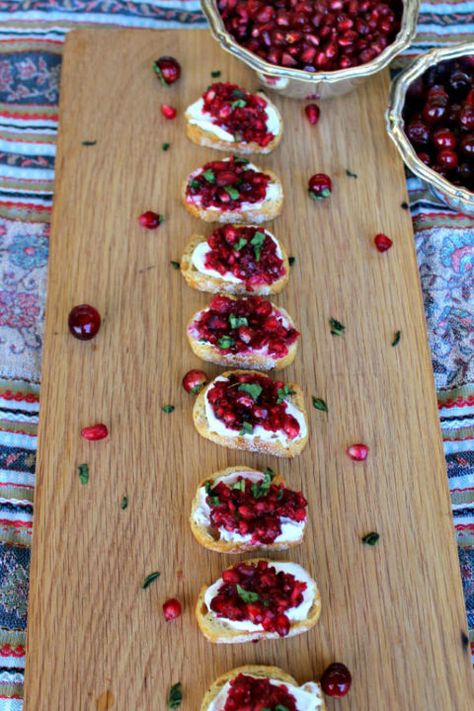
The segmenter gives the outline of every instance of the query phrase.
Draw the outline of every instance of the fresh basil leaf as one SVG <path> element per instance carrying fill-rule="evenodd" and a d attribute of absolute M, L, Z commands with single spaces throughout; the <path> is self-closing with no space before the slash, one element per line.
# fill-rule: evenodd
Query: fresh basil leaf
<path fill-rule="evenodd" d="M 234 345 L 235 341 L 232 337 L 228 336 L 223 336 L 219 339 L 218 339 L 217 343 L 220 349 L 225 350 L 230 348 Z"/>
<path fill-rule="evenodd" d="M 234 245 L 233 249 L 236 251 L 240 251 L 241 249 L 247 245 L 248 240 L 244 238 L 240 238 Z"/>
<path fill-rule="evenodd" d="M 216 179 L 214 171 L 211 169 L 206 169 L 202 174 L 202 176 L 208 183 L 213 184 L 215 183 Z"/>
<path fill-rule="evenodd" d="M 82 485 L 84 485 L 88 484 L 89 480 L 89 468 L 88 464 L 84 463 L 78 466 L 79 474 L 80 481 Z"/>
<path fill-rule="evenodd" d="M 232 329 L 238 328 L 242 326 L 247 326 L 248 322 L 247 318 L 243 317 L 239 317 L 233 314 L 229 314 L 229 322 Z"/>
<path fill-rule="evenodd" d="M 248 422 L 244 421 L 242 425 L 242 428 L 238 435 L 242 436 L 248 434 L 252 434 L 253 432 L 253 426 Z"/>
<path fill-rule="evenodd" d="M 240 196 L 240 194 L 238 190 L 232 186 L 225 186 L 224 189 L 231 198 L 233 200 L 237 200 Z"/>
<path fill-rule="evenodd" d="M 236 585 L 237 592 L 241 599 L 245 602 L 254 602 L 259 601 L 260 597 L 258 593 L 250 591 L 248 591 L 243 588 L 238 584 Z"/>
<path fill-rule="evenodd" d="M 156 571 L 148 575 L 145 579 L 142 585 L 143 590 L 144 589 L 148 588 L 150 584 L 160 577 L 160 572 Z"/>
<path fill-rule="evenodd" d="M 168 694 L 167 705 L 169 709 L 176 709 L 181 705 L 182 701 L 182 686 L 180 682 L 175 683 L 170 689 Z"/>
<path fill-rule="evenodd" d="M 263 388 L 259 384 L 255 383 L 243 383 L 239 385 L 238 390 L 246 393 L 250 395 L 255 402 L 262 392 Z"/>

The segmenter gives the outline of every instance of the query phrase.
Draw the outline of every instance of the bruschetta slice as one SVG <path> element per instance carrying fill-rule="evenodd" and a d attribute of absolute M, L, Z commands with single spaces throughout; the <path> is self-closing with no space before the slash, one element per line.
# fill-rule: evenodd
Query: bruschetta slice
<path fill-rule="evenodd" d="M 194 314 L 187 327 L 187 336 L 193 352 L 203 360 L 223 366 L 262 370 L 281 369 L 292 363 L 295 358 L 299 334 L 292 319 L 286 310 L 273 304 L 261 296 L 237 297 L 218 295 L 213 298 L 208 307 Z"/>
<path fill-rule="evenodd" d="M 230 151 L 243 155 L 256 153 L 267 154 L 274 150 L 282 140 L 283 126 L 281 116 L 274 104 L 262 92 L 252 93 L 237 85 L 229 82 L 217 82 L 209 86 L 201 97 L 188 107 L 185 114 L 187 136 L 193 143 L 223 151 Z"/>
<path fill-rule="evenodd" d="M 279 178 L 272 172 L 268 170 L 263 171 L 246 159 L 238 156 L 232 156 L 221 160 L 211 161 L 191 173 L 185 181 L 182 190 L 182 200 L 187 210 L 193 215 L 207 222 L 219 222 L 223 223 L 231 221 L 238 223 L 253 222 L 258 224 L 275 218 L 280 214 L 283 203 L 283 189 Z"/>
<path fill-rule="evenodd" d="M 200 235 L 193 235 L 181 259 L 181 271 L 188 285 L 201 291 L 239 295 L 251 294 L 268 295 L 280 293 L 288 282 L 290 269 L 287 255 L 282 245 L 268 229 L 254 225 L 225 224 L 216 228 L 207 238 Z"/>
<path fill-rule="evenodd" d="M 215 473 L 200 483 L 193 501 L 190 522 L 192 532 L 198 542 L 208 549 L 224 553 L 238 553 L 254 550 L 284 550 L 299 545 L 303 540 L 307 518 L 307 503 L 303 494 L 287 487 L 283 478 L 268 469 L 263 472 L 245 466 L 234 466 Z"/>
<path fill-rule="evenodd" d="M 224 570 L 220 578 L 212 584 L 201 589 L 196 608 L 196 616 L 201 631 L 208 640 L 214 643 L 230 644 L 289 637 L 304 633 L 317 623 L 321 610 L 321 600 L 316 582 L 301 565 L 288 561 L 275 561 L 262 558 L 255 558 L 237 564 Z"/>
<path fill-rule="evenodd" d="M 200 392 L 196 399 L 193 411 L 193 421 L 198 432 L 204 437 L 218 444 L 231 448 L 264 453 L 282 457 L 293 457 L 302 451 L 308 440 L 308 426 L 302 390 L 297 386 L 273 379 L 268 375 L 254 371 L 235 370 L 225 372 L 216 378 Z"/>

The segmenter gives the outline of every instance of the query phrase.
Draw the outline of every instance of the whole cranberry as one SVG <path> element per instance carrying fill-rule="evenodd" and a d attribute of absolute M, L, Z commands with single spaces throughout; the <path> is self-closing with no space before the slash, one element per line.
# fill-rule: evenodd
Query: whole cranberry
<path fill-rule="evenodd" d="M 469 76 L 464 71 L 458 70 L 453 72 L 449 78 L 448 83 L 449 90 L 452 97 L 458 100 L 464 99 L 471 87 L 471 81 Z"/>
<path fill-rule="evenodd" d="M 106 425 L 102 423 L 99 423 L 82 428 L 81 433 L 81 438 L 91 441 L 96 441 L 104 439 L 108 436 L 108 429 Z"/>
<path fill-rule="evenodd" d="M 197 395 L 207 383 L 208 381 L 206 374 L 203 371 L 194 369 L 187 372 L 183 378 L 182 383 L 183 387 L 185 391 L 194 395 Z"/>
<path fill-rule="evenodd" d="M 348 668 L 342 663 L 335 662 L 328 666 L 321 678 L 321 686 L 323 691 L 327 696 L 339 698 L 344 697 L 349 691 L 351 686 L 352 680 L 351 674 Z"/>
<path fill-rule="evenodd" d="M 439 151 L 437 155 L 437 161 L 439 165 L 448 170 L 452 170 L 457 167 L 459 161 L 457 153 L 451 149 L 444 149 Z"/>
<path fill-rule="evenodd" d="M 393 244 L 393 242 L 388 236 L 383 233 L 378 233 L 374 238 L 374 243 L 378 251 L 383 253 L 391 248 Z"/>
<path fill-rule="evenodd" d="M 139 223 L 147 229 L 154 229 L 158 228 L 163 221 L 163 216 L 153 211 L 146 211 L 139 216 Z"/>
<path fill-rule="evenodd" d="M 170 56 L 162 56 L 154 62 L 153 67 L 158 77 L 163 85 L 170 85 L 179 80 L 181 73 L 181 67 L 178 61 L 174 58 Z"/>
<path fill-rule="evenodd" d="M 86 304 L 82 304 L 74 307 L 70 312 L 68 318 L 68 325 L 70 333 L 76 338 L 80 340 L 90 340 L 96 336 L 100 328 L 101 322 L 101 318 L 99 313 L 93 306 Z"/>
<path fill-rule="evenodd" d="M 431 159 L 430 155 L 426 152 L 422 151 L 417 153 L 417 157 L 426 165 L 431 165 Z"/>
<path fill-rule="evenodd" d="M 315 174 L 309 179 L 308 186 L 308 191 L 309 195 L 312 199 L 317 200 L 328 198 L 331 194 L 332 188 L 332 182 L 328 175 L 324 174 Z"/>
<path fill-rule="evenodd" d="M 177 619 L 181 614 L 182 609 L 181 604 L 175 597 L 166 601 L 163 605 L 163 616 L 166 621 Z"/>
<path fill-rule="evenodd" d="M 472 158 L 474 155 L 474 133 L 469 133 L 462 137 L 461 141 L 460 146 L 461 151 L 467 156 Z"/>
<path fill-rule="evenodd" d="M 411 143 L 418 145 L 427 145 L 430 139 L 430 132 L 428 126 L 420 119 L 416 119 L 409 123 L 406 130 L 406 134 Z"/>
<path fill-rule="evenodd" d="M 447 109 L 447 105 L 445 101 L 440 99 L 437 99 L 425 104 L 422 111 L 422 117 L 425 123 L 432 124 L 439 122 L 445 114 Z"/>
<path fill-rule="evenodd" d="M 457 169 L 456 173 L 462 185 L 466 186 L 468 189 L 472 190 L 474 181 L 474 168 L 471 164 L 464 162 L 459 165 Z"/>
<path fill-rule="evenodd" d="M 457 142 L 455 134 L 450 129 L 442 127 L 433 132 L 432 140 L 436 147 L 441 149 L 448 148 L 455 148 Z"/>
<path fill-rule="evenodd" d="M 459 114 L 459 123 L 462 130 L 469 131 L 474 131 L 474 107 L 466 103 L 462 107 Z"/>
<path fill-rule="evenodd" d="M 168 104 L 162 104 L 160 108 L 160 110 L 164 118 L 168 120 L 172 120 L 176 117 L 177 113 L 177 109 L 174 107 Z"/>
<path fill-rule="evenodd" d="M 320 115 L 320 110 L 317 104 L 312 103 L 307 105 L 304 110 L 308 120 L 311 125 L 315 125 L 318 123 Z"/>
<path fill-rule="evenodd" d="M 350 458 L 354 461 L 363 461 L 367 459 L 369 448 L 368 446 L 362 443 L 358 443 L 352 445 L 347 448 L 346 452 Z"/>

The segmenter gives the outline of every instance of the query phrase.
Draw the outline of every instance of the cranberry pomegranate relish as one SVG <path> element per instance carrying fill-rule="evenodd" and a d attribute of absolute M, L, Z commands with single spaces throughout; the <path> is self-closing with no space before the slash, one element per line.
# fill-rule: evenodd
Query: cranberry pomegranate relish
<path fill-rule="evenodd" d="M 226 540 L 232 540 L 236 534 L 253 544 L 272 544 L 280 538 L 286 542 L 285 533 L 294 529 L 300 539 L 307 517 L 307 502 L 302 493 L 293 491 L 282 484 L 274 484 L 272 471 L 267 469 L 265 473 L 245 472 L 223 477 L 216 480 L 206 482 L 201 498 L 207 507 L 206 516 L 209 527 L 219 532 L 220 537 Z"/>
<path fill-rule="evenodd" d="M 208 407 L 216 420 L 222 424 L 225 431 L 229 430 L 235 435 L 245 436 L 254 434 L 261 437 L 267 433 L 271 436 L 273 432 L 277 436 L 283 433 L 289 440 L 296 440 L 306 435 L 306 427 L 303 416 L 299 420 L 294 416 L 303 414 L 291 404 L 291 409 L 294 414 L 289 413 L 290 404 L 287 400 L 294 392 L 281 381 L 274 381 L 268 376 L 253 372 L 239 372 L 216 378 L 206 391 L 206 409 L 210 428 L 212 424 Z"/>
<path fill-rule="evenodd" d="M 237 629 L 246 629 L 250 626 L 250 632 L 254 626 L 269 632 L 273 632 L 284 638 L 290 633 L 291 622 L 306 619 L 316 597 L 316 585 L 300 565 L 293 563 L 268 561 L 262 559 L 240 563 L 224 571 L 218 582 L 207 589 L 205 599 L 206 606 L 214 612 L 217 618 L 229 620 L 235 623 L 248 623 L 233 625 Z M 302 577 L 296 577 L 290 570 Z"/>
<path fill-rule="evenodd" d="M 455 185 L 462 186 L 474 193 L 474 55 L 442 62 L 430 68 L 420 77 L 413 81 L 408 89 L 403 114 L 406 135 L 413 146 L 420 160 Z"/>
<path fill-rule="evenodd" d="M 263 2 L 259 0 L 218 0 L 217 5 L 227 31 L 243 46 L 271 64 L 312 72 L 345 69 L 370 62 L 393 42 L 400 28 L 403 6 L 401 0 L 321 0 L 311 1 L 289 0 L 277 0 L 273 2 Z"/>
<path fill-rule="evenodd" d="M 287 686 L 281 683 L 273 682 L 269 679 L 265 678 L 258 678 L 244 674 L 240 674 L 230 681 L 225 705 L 222 711 L 241 711 L 244 709 L 250 711 L 254 711 L 267 709 L 271 711 L 286 709 L 288 711 L 297 711 L 297 700 L 290 692 Z"/>
<path fill-rule="evenodd" d="M 208 308 L 199 312 L 188 328 L 190 335 L 203 343 L 211 345 L 223 354 L 243 354 L 257 351 L 277 359 L 284 358 L 288 353 L 289 346 L 296 342 L 300 334 L 282 313 L 269 301 L 260 296 L 245 297 L 234 299 L 226 296 L 218 295 L 213 298 Z"/>
<path fill-rule="evenodd" d="M 191 174 L 186 187 L 186 200 L 205 208 L 212 207 L 231 211 L 240 209 L 243 204 L 253 204 L 263 202 L 267 195 L 267 189 L 271 181 L 271 177 L 261 172 L 246 159 L 234 156 L 222 160 L 209 162 Z"/>
<path fill-rule="evenodd" d="M 268 101 L 260 94 L 253 94 L 235 84 L 220 82 L 216 82 L 209 87 L 198 102 L 188 109 L 187 114 L 191 123 L 194 122 L 193 116 L 196 109 L 205 117 L 209 116 L 213 124 L 222 128 L 233 137 L 234 142 L 245 143 L 255 143 L 261 147 L 265 147 L 276 137 L 269 127 Z"/>
<path fill-rule="evenodd" d="M 270 285 L 285 276 L 286 270 L 283 262 L 281 250 L 272 235 L 264 229 L 254 226 L 241 226 L 228 224 L 218 228 L 208 237 L 203 260 L 205 269 L 213 271 L 223 278 L 229 275 L 246 283 L 247 290 L 251 291 L 263 285 Z M 193 263 L 197 270 L 201 266 L 197 255 L 203 250 L 199 245 L 193 256 Z"/>

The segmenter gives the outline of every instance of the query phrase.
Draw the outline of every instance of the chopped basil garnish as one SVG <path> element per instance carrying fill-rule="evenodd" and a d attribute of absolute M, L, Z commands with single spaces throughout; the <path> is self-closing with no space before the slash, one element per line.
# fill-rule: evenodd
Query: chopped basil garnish
<path fill-rule="evenodd" d="M 234 161 L 237 163 L 246 164 L 247 164 L 250 162 L 247 158 L 233 154 Z"/>
<path fill-rule="evenodd" d="M 222 336 L 217 342 L 219 348 L 223 350 L 231 348 L 234 345 L 235 341 L 232 337 L 228 336 Z"/>
<path fill-rule="evenodd" d="M 169 691 L 168 695 L 167 704 L 169 709 L 176 709 L 181 705 L 182 701 L 182 686 L 180 682 L 178 682 L 172 686 Z"/>
<path fill-rule="evenodd" d="M 342 335 L 345 329 L 345 326 L 334 318 L 330 318 L 329 321 L 330 327 L 330 331 L 332 335 Z"/>
<path fill-rule="evenodd" d="M 284 494 L 284 492 L 282 488 L 280 489 L 279 490 L 277 496 L 277 500 L 281 500 L 283 498 Z"/>
<path fill-rule="evenodd" d="M 246 105 L 246 101 L 243 99 L 238 99 L 232 103 L 231 108 L 233 110 L 236 108 L 244 108 Z"/>
<path fill-rule="evenodd" d="M 313 407 L 318 410 L 325 412 L 328 412 L 328 408 L 326 403 L 323 399 L 319 398 L 313 396 L 312 401 Z"/>
<path fill-rule="evenodd" d="M 231 328 L 238 328 L 241 326 L 247 326 L 248 322 L 247 318 L 243 317 L 239 317 L 233 314 L 229 314 L 229 321 Z"/>
<path fill-rule="evenodd" d="M 162 150 L 166 152 L 170 147 L 171 144 L 169 143 L 163 143 L 162 146 Z"/>
<path fill-rule="evenodd" d="M 211 77 L 213 78 L 217 78 L 221 76 L 221 70 L 214 70 L 212 71 L 211 72 Z"/>
<path fill-rule="evenodd" d="M 378 543 L 380 536 L 377 532 L 370 532 L 363 537 L 362 540 L 363 543 L 369 545 L 374 546 Z"/>
<path fill-rule="evenodd" d="M 231 198 L 233 200 L 237 200 L 240 196 L 240 194 L 238 190 L 232 186 L 225 186 L 224 189 Z"/>
<path fill-rule="evenodd" d="M 263 388 L 259 384 L 255 383 L 243 383 L 239 385 L 238 390 L 249 394 L 252 399 L 256 401 L 262 392 Z"/>
<path fill-rule="evenodd" d="M 127 496 L 123 496 L 121 502 L 121 509 L 124 510 L 128 507 L 128 498 Z"/>
<path fill-rule="evenodd" d="M 248 240 L 244 238 L 240 238 L 234 245 L 234 249 L 235 251 L 239 251 L 244 247 L 247 245 Z"/>
<path fill-rule="evenodd" d="M 253 432 L 253 427 L 251 423 L 244 421 L 242 425 L 242 428 L 238 435 L 242 436 L 248 434 L 252 434 Z"/>
<path fill-rule="evenodd" d="M 212 488 L 212 484 L 210 481 L 206 481 L 205 484 L 205 491 L 208 496 L 211 492 Z"/>
<path fill-rule="evenodd" d="M 291 255 L 288 259 L 288 260 L 290 267 L 294 265 L 296 261 L 296 257 L 292 256 Z"/>
<path fill-rule="evenodd" d="M 241 599 L 245 602 L 257 602 L 260 598 L 259 594 L 255 592 L 248 591 L 243 588 L 238 584 L 236 585 L 237 592 Z"/>
<path fill-rule="evenodd" d="M 167 414 L 168 414 L 172 413 L 175 409 L 175 406 L 174 406 L 170 404 L 167 404 L 162 407 L 162 411 Z"/>
<path fill-rule="evenodd" d="M 295 391 L 292 391 L 289 387 L 289 386 L 285 384 L 283 388 L 279 388 L 277 392 L 278 396 L 276 403 L 276 404 L 280 404 L 284 401 L 285 401 L 288 396 L 295 394 Z"/>
<path fill-rule="evenodd" d="M 85 140 L 81 142 L 81 145 L 86 146 L 93 146 L 97 144 L 97 141 L 95 140 Z"/>
<path fill-rule="evenodd" d="M 232 91 L 232 96 L 235 98 L 245 98 L 246 96 L 245 92 L 240 89 L 237 88 Z"/>
<path fill-rule="evenodd" d="M 154 582 L 156 579 L 160 577 L 160 572 L 156 571 L 148 575 L 145 579 L 142 585 L 143 590 L 144 589 L 148 588 L 150 584 Z"/>
<path fill-rule="evenodd" d="M 242 492 L 246 492 L 245 491 L 246 484 L 244 479 L 243 478 L 238 481 L 234 482 L 235 483 L 231 486 L 232 490 L 238 490 Z"/>
<path fill-rule="evenodd" d="M 89 469 L 88 464 L 84 463 L 78 466 L 79 476 L 81 484 L 86 485 L 89 481 Z"/>
<path fill-rule="evenodd" d="M 170 261 L 170 265 L 176 270 L 179 270 L 180 268 L 180 263 L 177 261 L 172 261 L 174 260 Z"/>
<path fill-rule="evenodd" d="M 254 247 L 254 252 L 257 263 L 260 259 L 262 248 L 265 241 L 266 236 L 264 232 L 256 231 L 254 236 L 251 240 L 250 244 Z"/>
<path fill-rule="evenodd" d="M 200 183 L 199 180 L 195 179 L 192 179 L 189 184 L 190 187 L 194 189 L 198 189 L 200 187 Z"/>
<path fill-rule="evenodd" d="M 277 704 L 275 707 L 275 711 L 289 711 L 288 707 L 285 706 L 281 704 Z"/>
<path fill-rule="evenodd" d="M 408 210 L 409 208 L 409 204 L 405 201 L 404 200 L 401 204 L 401 208 L 405 210 Z"/>
<path fill-rule="evenodd" d="M 392 343 L 391 342 L 392 347 L 396 347 L 399 344 L 401 336 L 401 332 L 400 330 L 395 333 Z"/>
<path fill-rule="evenodd" d="M 255 498 L 259 498 L 268 494 L 272 481 L 274 477 L 272 470 L 268 469 L 264 471 L 264 478 L 259 482 L 254 482 L 251 487 L 252 494 Z"/>
<path fill-rule="evenodd" d="M 208 169 L 202 173 L 202 177 L 208 182 L 211 184 L 215 183 L 215 179 L 216 180 L 214 171 L 212 169 Z"/>
<path fill-rule="evenodd" d="M 346 169 L 346 175 L 349 177 L 357 179 L 358 177 L 358 175 L 357 174 L 353 172 L 348 169 Z"/>
<path fill-rule="evenodd" d="M 220 504 L 220 500 L 218 496 L 211 496 L 210 498 L 211 504 L 215 506 L 219 506 Z"/>

